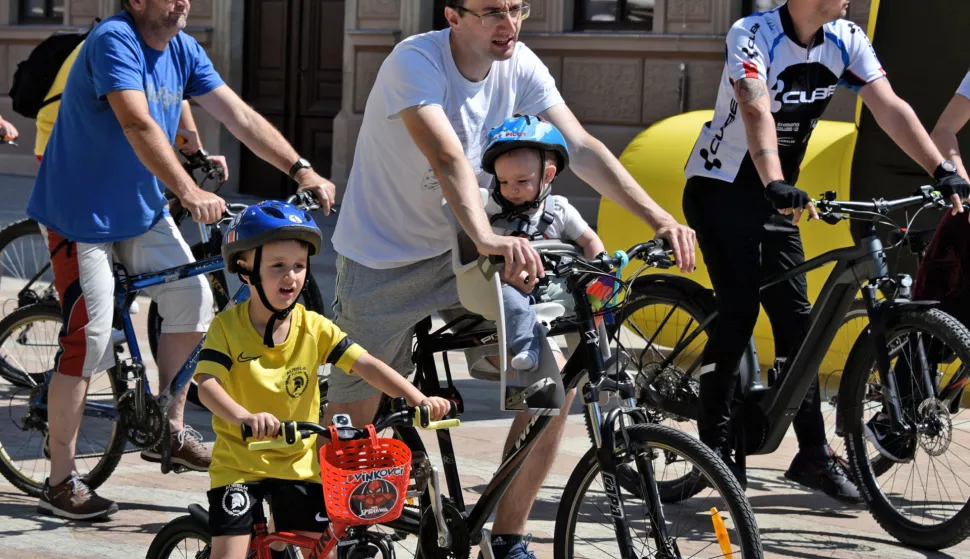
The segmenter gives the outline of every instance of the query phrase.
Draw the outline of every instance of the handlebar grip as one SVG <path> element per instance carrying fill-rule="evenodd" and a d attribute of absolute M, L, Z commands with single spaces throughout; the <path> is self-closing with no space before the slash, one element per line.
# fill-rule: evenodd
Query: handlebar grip
<path fill-rule="evenodd" d="M 241 424 L 241 430 L 242 440 L 245 441 L 249 438 L 253 436 L 253 432 L 251 427 L 246 424 Z"/>
<path fill-rule="evenodd" d="M 420 406 L 415 409 L 415 416 L 413 421 L 413 425 L 422 429 L 429 430 L 448 429 L 460 426 L 460 420 L 455 418 L 438 421 L 428 421 L 430 416 L 425 406 Z M 455 414 L 455 405 L 452 401 L 450 415 Z"/>
<path fill-rule="evenodd" d="M 276 439 L 252 442 L 247 445 L 249 450 L 264 450 L 278 448 L 283 448 L 291 446 L 283 437 Z"/>

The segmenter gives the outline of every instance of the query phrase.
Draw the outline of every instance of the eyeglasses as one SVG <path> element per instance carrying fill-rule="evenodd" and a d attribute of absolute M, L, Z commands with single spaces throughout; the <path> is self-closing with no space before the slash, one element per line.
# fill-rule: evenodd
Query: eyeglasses
<path fill-rule="evenodd" d="M 514 23 L 520 21 L 527 19 L 530 13 L 531 7 L 529 3 L 522 3 L 519 7 L 506 11 L 497 11 L 480 14 L 457 5 L 451 5 L 450 7 L 460 12 L 469 14 L 478 18 L 483 26 L 488 29 L 493 28 L 510 16 Z"/>

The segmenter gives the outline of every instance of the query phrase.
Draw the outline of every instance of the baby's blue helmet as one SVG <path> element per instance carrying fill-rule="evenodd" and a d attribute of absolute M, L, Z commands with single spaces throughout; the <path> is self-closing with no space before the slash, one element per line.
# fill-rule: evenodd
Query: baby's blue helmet
<path fill-rule="evenodd" d="M 509 151 L 520 148 L 531 147 L 544 152 L 553 152 L 558 156 L 557 175 L 567 168 L 569 161 L 569 155 L 566 141 L 561 133 L 555 125 L 535 115 L 516 115 L 507 119 L 488 133 L 487 146 L 483 154 L 481 164 L 482 169 L 491 174 L 495 175 L 494 164 L 496 159 L 501 155 Z"/>
<path fill-rule="evenodd" d="M 488 143 L 482 157 L 481 167 L 485 171 L 495 176 L 494 165 L 499 156 L 512 150 L 522 148 L 533 148 L 539 150 L 540 160 L 540 181 L 544 175 L 547 153 L 552 152 L 557 155 L 556 176 L 568 167 L 569 159 L 568 147 L 562 134 L 554 125 L 535 115 L 515 115 L 490 131 L 488 135 Z M 491 196 L 499 204 L 503 211 L 492 219 L 522 214 L 539 207 L 551 192 L 550 185 L 544 185 L 534 200 L 516 206 L 504 197 L 496 179 L 493 183 Z"/>
<path fill-rule="evenodd" d="M 287 240 L 303 241 L 310 245 L 309 257 L 319 253 L 322 242 L 322 233 L 309 213 L 285 202 L 275 201 L 265 201 L 247 208 L 234 217 L 225 233 L 222 249 L 222 254 L 227 272 L 235 273 L 239 271 L 236 262 L 240 254 L 248 250 L 258 248 L 272 241 Z"/>

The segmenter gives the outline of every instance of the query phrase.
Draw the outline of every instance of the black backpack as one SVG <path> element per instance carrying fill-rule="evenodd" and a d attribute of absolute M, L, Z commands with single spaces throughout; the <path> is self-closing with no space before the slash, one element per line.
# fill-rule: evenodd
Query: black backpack
<path fill-rule="evenodd" d="M 13 102 L 13 110 L 24 117 L 35 119 L 42 108 L 61 99 L 61 94 L 45 99 L 53 84 L 62 65 L 74 50 L 87 36 L 100 19 L 95 19 L 90 28 L 83 32 L 55 33 L 36 46 L 31 52 L 27 59 L 18 63 L 9 94 Z"/>

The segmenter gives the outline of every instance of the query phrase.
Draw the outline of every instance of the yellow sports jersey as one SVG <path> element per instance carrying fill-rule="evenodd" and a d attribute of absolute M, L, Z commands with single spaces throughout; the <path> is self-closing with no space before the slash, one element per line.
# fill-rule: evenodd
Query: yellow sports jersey
<path fill-rule="evenodd" d="M 54 125 L 59 109 L 60 101 L 58 100 L 43 107 L 39 110 L 36 120 L 37 131 L 35 145 L 35 155 L 39 156 L 43 155 Z M 64 62 L 59 70 L 51 87 L 44 100 L 63 93 L 70 70 L 84 42 L 83 40 L 71 53 Z"/>
<path fill-rule="evenodd" d="M 267 348 L 253 326 L 249 314 L 249 300 L 217 315 L 210 325 L 194 376 L 210 375 L 218 379 L 230 397 L 251 413 L 267 412 L 282 420 L 319 422 L 320 400 L 317 373 L 318 365 L 330 363 L 349 373 L 357 360 L 366 351 L 351 340 L 328 319 L 297 304 L 291 312 L 290 329 L 286 341 L 273 348 Z M 315 453 L 315 436 L 291 447 L 251 452 L 242 440 L 240 428 L 214 415 L 212 424 L 216 437 L 209 474 L 212 488 L 269 478 L 320 482 L 319 465 Z"/>

